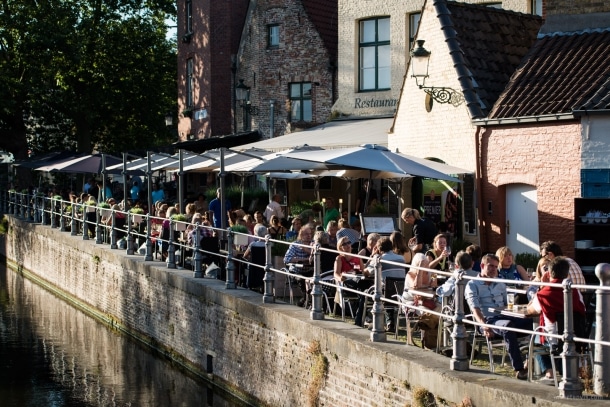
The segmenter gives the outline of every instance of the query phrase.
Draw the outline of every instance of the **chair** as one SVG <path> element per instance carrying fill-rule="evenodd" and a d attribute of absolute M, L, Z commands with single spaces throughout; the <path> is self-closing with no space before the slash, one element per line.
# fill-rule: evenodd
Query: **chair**
<path fill-rule="evenodd" d="M 344 293 L 343 287 L 346 287 L 344 282 L 339 282 L 337 286 L 337 292 L 335 298 L 333 310 L 333 314 L 337 315 L 336 314 L 336 307 L 338 302 L 341 307 L 342 321 L 345 321 L 345 310 L 346 306 L 349 308 L 351 317 L 356 318 L 351 305 L 351 301 L 359 301 L 359 295 L 351 291 L 345 291 Z M 350 288 L 356 288 L 354 287 L 347 287 Z M 347 279 L 346 282 L 350 282 Z"/>
<path fill-rule="evenodd" d="M 263 280 L 265 272 L 264 268 L 266 265 L 266 250 L 265 246 L 254 246 L 254 245 L 250 247 L 251 251 L 251 262 L 252 264 L 248 265 L 248 270 L 247 287 L 252 290 L 253 289 L 260 289 L 263 285 Z M 252 265 L 254 264 L 258 266 Z"/>
<path fill-rule="evenodd" d="M 211 236 L 207 236 L 200 239 L 200 247 L 202 258 L 202 263 L 208 265 L 217 260 L 215 254 L 219 255 L 220 249 L 219 241 L 218 237 Z"/>
<path fill-rule="evenodd" d="M 529 342 L 528 362 L 529 366 L 533 366 L 534 357 L 536 354 L 549 356 L 554 374 L 553 373 L 555 387 L 558 387 L 557 371 L 555 361 L 562 358 L 561 354 L 563 350 L 564 341 L 560 340 L 555 344 L 550 347 L 534 347 L 534 342 L 537 335 L 532 335 Z M 581 314 L 574 313 L 572 318 L 574 331 L 575 336 L 581 338 L 588 338 L 589 335 L 587 321 Z M 575 342 L 576 350 L 580 358 L 584 357 L 588 359 L 589 367 L 593 367 L 593 356 L 588 344 L 580 342 Z M 563 311 L 556 313 L 557 334 L 563 334 L 565 329 L 565 315 Z M 528 380 L 533 380 L 533 369 L 529 369 L 528 374 Z M 544 332 L 544 326 L 538 326 L 535 331 Z"/>
<path fill-rule="evenodd" d="M 493 373 L 495 372 L 495 367 L 493 355 L 493 348 L 502 347 L 502 367 L 505 363 L 506 349 L 503 338 L 497 339 L 489 339 L 479 331 L 478 326 L 474 326 L 473 335 L 472 347 L 470 359 L 470 363 L 472 365 L 478 348 L 478 353 L 481 354 L 483 342 L 487 345 L 488 350 L 489 366 L 490 372 Z M 471 314 L 465 316 L 465 318 L 469 319 L 474 321 L 474 316 Z"/>

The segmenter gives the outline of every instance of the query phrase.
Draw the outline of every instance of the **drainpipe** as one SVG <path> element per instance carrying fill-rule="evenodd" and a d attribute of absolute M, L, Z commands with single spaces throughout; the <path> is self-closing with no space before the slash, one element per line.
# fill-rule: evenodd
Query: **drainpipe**
<path fill-rule="evenodd" d="M 270 131 L 269 138 L 273 138 L 274 136 L 274 100 L 270 100 Z"/>

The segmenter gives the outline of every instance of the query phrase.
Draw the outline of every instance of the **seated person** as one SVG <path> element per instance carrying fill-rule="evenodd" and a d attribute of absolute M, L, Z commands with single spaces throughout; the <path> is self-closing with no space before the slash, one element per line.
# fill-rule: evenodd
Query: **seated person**
<path fill-rule="evenodd" d="M 291 243 L 284 257 L 284 264 L 288 267 L 291 272 L 309 277 L 313 275 L 313 268 L 311 264 L 310 256 L 312 251 L 311 245 L 312 241 L 312 230 L 310 226 L 303 226 L 300 230 L 297 240 Z M 299 288 L 306 294 L 305 279 L 298 279 Z M 301 306 L 305 305 L 306 298 L 304 298 L 299 301 L 299 305 Z M 303 267 L 298 267 L 295 265 L 300 265 Z"/>
<path fill-rule="evenodd" d="M 287 231 L 285 227 L 280 223 L 280 219 L 275 215 L 271 215 L 270 220 L 269 227 L 267 228 L 267 232 L 271 237 L 273 239 L 280 240 L 286 235 Z"/>
<path fill-rule="evenodd" d="M 265 248 L 266 243 L 265 239 L 267 234 L 267 228 L 261 224 L 257 224 L 254 228 L 254 233 L 255 239 L 251 242 L 249 244 L 243 255 L 244 259 L 252 263 L 256 263 L 260 266 L 266 265 L 260 263 L 266 258 L 260 252 L 261 256 L 258 259 L 256 254 L 253 255 L 253 251 L 258 250 L 257 248 Z M 248 265 L 246 270 L 244 272 L 247 278 L 247 284 L 248 288 L 256 288 L 262 286 L 262 279 L 264 275 L 264 269 L 253 265 Z"/>
<path fill-rule="evenodd" d="M 364 287 L 359 286 L 359 281 L 349 276 L 350 274 L 352 275 L 359 274 L 364 268 L 362 261 L 359 257 L 353 257 L 351 251 L 351 242 L 348 237 L 345 236 L 340 238 L 337 244 L 337 250 L 340 254 L 336 257 L 333 270 L 334 270 L 334 277 L 336 282 L 343 282 L 343 286 L 352 289 L 362 291 Z M 359 304 L 355 318 L 355 324 L 359 326 L 363 326 L 362 316 L 363 318 L 364 297 L 359 294 Z"/>
<path fill-rule="evenodd" d="M 320 274 L 334 269 L 336 254 L 333 252 L 325 250 L 320 250 Z M 314 244 L 319 244 L 320 248 L 327 249 L 332 249 L 328 242 L 328 236 L 325 232 L 321 231 L 317 231 L 314 236 L 313 240 Z M 313 265 L 313 252 L 312 254 L 311 261 Z"/>
<path fill-rule="evenodd" d="M 490 339 L 497 335 L 502 336 L 513 368 L 518 380 L 527 380 L 528 374 L 523 362 L 517 337 L 517 333 L 503 329 L 501 327 L 510 327 L 527 330 L 532 330 L 533 319 L 506 316 L 492 312 L 491 308 L 506 306 L 507 302 L 507 286 L 501 282 L 495 282 L 475 280 L 471 280 L 466 284 L 465 298 L 476 321 L 493 326 L 479 328 L 483 335 Z M 482 257 L 480 277 L 494 279 L 498 277 L 499 258 L 491 253 Z"/>
<path fill-rule="evenodd" d="M 459 251 L 455 258 L 456 267 L 465 274 L 471 277 L 475 277 L 479 274 L 472 269 L 473 265 L 473 261 L 471 256 L 467 252 L 463 251 Z M 445 283 L 440 286 L 436 289 L 436 294 L 440 297 L 446 297 L 454 295 L 455 286 L 457 281 L 455 277 L 451 275 L 451 277 L 447 279 Z M 465 280 L 466 284 L 470 280 Z"/>
<path fill-rule="evenodd" d="M 302 226 L 302 222 L 300 217 L 296 216 L 293 220 L 292 218 L 292 225 L 289 231 L 287 231 L 286 235 L 286 239 L 290 241 L 291 240 L 297 238 L 299 231 Z"/>
<path fill-rule="evenodd" d="M 336 233 L 337 239 L 345 236 L 349 238 L 350 241 L 354 243 L 358 243 L 360 238 L 360 233 L 352 228 L 346 219 L 342 218 L 338 222 L 338 230 Z"/>
<path fill-rule="evenodd" d="M 543 286 L 536 294 L 532 301 L 528 304 L 527 309 L 528 315 L 535 315 L 540 314 L 540 326 L 543 326 L 547 333 L 558 334 L 557 323 L 557 313 L 564 313 L 564 296 L 562 287 L 557 287 Z M 561 284 L 563 280 L 569 277 L 570 263 L 562 257 L 555 257 L 550 263 L 550 283 Z M 545 384 L 554 385 L 554 375 L 549 355 L 542 355 L 537 353 L 536 358 L 541 370 L 544 374 L 539 382 Z M 581 317 L 584 322 L 586 316 L 585 305 L 581 293 L 577 290 L 572 290 L 572 295 L 573 313 Z M 541 337 L 541 340 L 547 345 L 557 345 L 557 338 L 551 338 Z"/>

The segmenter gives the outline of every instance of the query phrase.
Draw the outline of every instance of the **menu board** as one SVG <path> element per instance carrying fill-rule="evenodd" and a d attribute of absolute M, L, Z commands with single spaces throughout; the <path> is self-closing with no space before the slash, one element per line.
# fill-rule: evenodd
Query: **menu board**
<path fill-rule="evenodd" d="M 372 233 L 377 233 L 381 235 L 388 235 L 397 230 L 399 230 L 397 223 L 396 218 L 388 215 L 364 215 L 360 214 L 361 219 L 362 231 L 364 235 Z"/>

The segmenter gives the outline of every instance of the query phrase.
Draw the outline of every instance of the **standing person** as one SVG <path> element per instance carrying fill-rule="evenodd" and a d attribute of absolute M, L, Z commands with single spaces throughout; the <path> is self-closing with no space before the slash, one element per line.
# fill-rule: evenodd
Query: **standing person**
<path fill-rule="evenodd" d="M 370 188 L 369 193 L 369 197 L 368 201 L 366 200 L 367 190 L 369 185 L 369 181 L 367 178 L 362 184 L 362 186 L 359 192 L 358 197 L 356 203 L 356 215 L 364 213 L 365 208 L 367 208 L 370 203 L 377 200 L 377 193 L 374 188 Z"/>
<path fill-rule="evenodd" d="M 216 198 L 209 202 L 209 212 L 211 212 L 212 217 L 212 221 L 214 228 L 221 228 L 222 226 L 221 221 L 222 207 L 220 199 L 221 191 L 219 187 L 216 194 Z M 229 200 L 225 198 L 225 209 L 227 212 L 227 221 L 230 217 L 231 204 Z"/>
<path fill-rule="evenodd" d="M 552 261 L 556 257 L 563 256 L 563 252 L 560 246 L 556 242 L 552 241 L 547 241 L 542 243 L 540 247 L 540 255 Z M 577 263 L 573 259 L 566 257 L 563 258 L 569 263 L 569 277 L 573 284 L 583 285 L 587 284 L 585 279 L 581 269 Z"/>
<path fill-rule="evenodd" d="M 326 198 L 325 205 L 326 211 L 324 217 L 323 226 L 325 230 L 329 222 L 333 220 L 336 221 L 339 219 L 339 212 L 334 203 L 334 198 L 330 197 Z"/>
<path fill-rule="evenodd" d="M 160 201 L 163 201 L 165 198 L 164 190 L 159 188 L 159 185 L 155 182 L 152 187 L 152 193 L 151 191 L 153 205 Z"/>
<path fill-rule="evenodd" d="M 531 318 L 524 318 L 512 317 L 495 313 L 491 309 L 507 305 L 507 288 L 504 283 L 478 280 L 471 280 L 466 284 L 465 298 L 476 321 L 482 324 L 494 325 L 494 327 L 484 327 L 480 330 L 484 336 L 491 339 L 495 335 L 502 336 L 517 379 L 526 380 L 528 376 L 521 354 L 516 332 L 503 329 L 501 327 L 509 327 L 526 330 L 531 330 L 533 322 Z M 498 257 L 492 254 L 488 254 L 482 257 L 480 277 L 494 279 L 498 278 L 498 271 L 499 261 Z"/>
<path fill-rule="evenodd" d="M 402 213 L 401 217 L 405 223 L 413 226 L 413 236 L 409 241 L 409 245 L 415 253 L 421 252 L 425 253 L 432 246 L 433 240 L 436 234 L 436 227 L 433 222 L 426 218 L 422 218 L 417 209 L 409 208 L 405 208 Z"/>
<path fill-rule="evenodd" d="M 564 296 L 562 287 L 543 286 L 536 294 L 532 301 L 527 305 L 527 315 L 533 315 L 540 314 L 540 326 L 544 326 L 545 332 L 553 334 L 558 334 L 557 323 L 557 315 L 564 312 Z M 570 263 L 563 257 L 555 257 L 550 263 L 550 283 L 561 284 L 563 280 L 569 276 Z M 541 370 L 544 374 L 538 382 L 543 384 L 554 385 L 554 374 L 550 361 L 550 357 L 546 355 L 541 355 L 537 353 L 536 358 Z M 585 321 L 586 317 L 585 305 L 582 296 L 578 290 L 571 290 L 572 295 L 573 313 L 578 316 L 581 321 Z M 557 338 L 544 338 L 544 342 L 550 345 L 557 345 Z M 575 323 L 579 322 L 575 318 Z"/>
<path fill-rule="evenodd" d="M 285 215 L 279 202 L 280 202 L 281 197 L 279 194 L 275 194 L 270 202 L 267 206 L 263 214 L 270 225 L 271 225 L 271 220 L 272 216 L 276 216 L 280 222 L 285 218 Z"/>
<path fill-rule="evenodd" d="M 133 182 L 130 192 L 131 199 L 133 204 L 136 204 L 139 200 L 139 198 L 140 188 L 138 179 L 136 177 Z"/>

